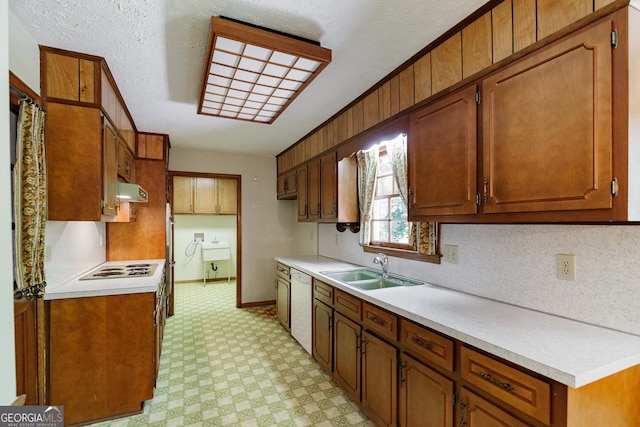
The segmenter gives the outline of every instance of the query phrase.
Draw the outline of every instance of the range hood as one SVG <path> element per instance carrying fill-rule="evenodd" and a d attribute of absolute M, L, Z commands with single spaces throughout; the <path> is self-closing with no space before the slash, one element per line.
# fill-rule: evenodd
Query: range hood
<path fill-rule="evenodd" d="M 117 182 L 117 197 L 119 201 L 126 202 L 148 202 L 148 194 L 146 190 L 145 190 L 137 184 L 133 184 L 121 182 Z"/>

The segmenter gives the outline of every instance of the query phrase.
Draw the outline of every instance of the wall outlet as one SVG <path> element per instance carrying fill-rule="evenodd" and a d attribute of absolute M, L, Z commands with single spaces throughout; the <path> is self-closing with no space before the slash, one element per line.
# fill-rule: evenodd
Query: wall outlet
<path fill-rule="evenodd" d="M 563 280 L 576 281 L 576 256 L 573 254 L 556 254 L 557 266 L 557 278 Z"/>
<path fill-rule="evenodd" d="M 459 260 L 458 255 L 458 246 L 456 245 L 444 245 L 444 258 L 445 262 L 456 264 L 458 264 Z"/>

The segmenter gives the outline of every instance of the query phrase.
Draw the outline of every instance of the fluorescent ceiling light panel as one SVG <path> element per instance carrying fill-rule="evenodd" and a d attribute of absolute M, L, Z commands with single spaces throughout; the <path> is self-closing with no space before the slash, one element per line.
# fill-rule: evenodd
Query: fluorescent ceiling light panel
<path fill-rule="evenodd" d="M 208 115 L 271 124 L 331 61 L 331 50 L 321 47 L 318 43 L 222 17 L 212 17 L 208 51 L 205 60 L 198 113 Z"/>

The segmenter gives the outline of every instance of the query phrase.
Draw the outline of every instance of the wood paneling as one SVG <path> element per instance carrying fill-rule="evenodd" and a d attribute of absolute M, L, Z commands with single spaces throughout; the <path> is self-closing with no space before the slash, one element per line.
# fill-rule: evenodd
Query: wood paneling
<path fill-rule="evenodd" d="M 463 78 L 466 78 L 478 72 L 492 64 L 492 32 L 491 13 L 489 12 L 477 19 L 462 30 L 462 52 Z"/>
<path fill-rule="evenodd" d="M 594 10 L 597 10 L 610 4 L 614 2 L 616 0 L 594 0 Z"/>
<path fill-rule="evenodd" d="M 512 0 L 513 4 L 513 17 L 512 21 L 513 25 L 513 35 L 514 53 L 523 49 L 536 42 L 537 38 L 536 11 L 536 0 Z"/>
<path fill-rule="evenodd" d="M 415 102 L 417 103 L 427 98 L 432 95 L 431 78 L 431 54 L 427 53 L 414 63 L 415 98 Z"/>
<path fill-rule="evenodd" d="M 566 0 L 562 1 L 552 0 L 537 0 L 538 41 L 584 17 L 593 11 L 593 0 Z"/>
<path fill-rule="evenodd" d="M 165 135 L 160 134 L 138 133 L 137 136 L 137 157 L 140 158 L 158 160 L 164 160 L 165 153 L 166 149 L 165 144 Z"/>
<path fill-rule="evenodd" d="M 391 116 L 391 97 L 390 88 L 391 86 L 389 81 L 387 81 L 378 89 L 379 95 L 379 121 L 383 121 Z"/>
<path fill-rule="evenodd" d="M 509 56 L 513 53 L 513 13 L 512 0 L 506 0 L 493 8 L 491 13 L 492 27 L 493 51 L 493 63 L 496 63 Z"/>
<path fill-rule="evenodd" d="M 363 124 L 365 130 L 375 125 L 379 122 L 379 104 L 378 89 L 365 97 L 363 102 L 364 114 L 364 126 Z"/>
<path fill-rule="evenodd" d="M 399 107 L 401 111 L 410 107 L 415 104 L 415 93 L 414 74 L 413 65 L 409 65 L 407 68 L 399 73 Z"/>
<path fill-rule="evenodd" d="M 354 134 L 358 134 L 362 132 L 365 128 L 364 127 L 364 106 L 362 100 L 358 102 L 353 106 L 353 124 Z"/>
<path fill-rule="evenodd" d="M 432 89 L 435 94 L 445 89 L 462 80 L 462 57 L 461 34 L 462 33 L 458 32 L 431 51 L 432 65 Z"/>
<path fill-rule="evenodd" d="M 79 59 L 79 98 L 80 102 L 95 103 L 95 69 L 96 63 L 91 60 Z"/>
<path fill-rule="evenodd" d="M 392 116 L 400 112 L 400 80 L 398 75 L 396 75 L 389 80 L 390 88 L 390 112 Z"/>

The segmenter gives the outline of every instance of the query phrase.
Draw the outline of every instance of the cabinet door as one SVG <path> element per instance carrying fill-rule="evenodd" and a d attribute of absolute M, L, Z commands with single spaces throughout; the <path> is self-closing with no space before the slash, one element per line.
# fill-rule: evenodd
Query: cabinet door
<path fill-rule="evenodd" d="M 94 61 L 49 52 L 45 52 L 46 76 L 46 97 L 51 98 L 56 98 L 79 102 L 95 103 L 95 65 Z"/>
<path fill-rule="evenodd" d="M 298 221 L 307 221 L 308 217 L 308 181 L 307 166 L 299 167 L 297 171 L 298 191 L 297 198 L 297 203 Z"/>
<path fill-rule="evenodd" d="M 294 171 L 286 174 L 285 181 L 286 179 L 286 183 L 285 187 L 287 196 L 294 199 L 297 193 L 297 179 L 296 172 Z"/>
<path fill-rule="evenodd" d="M 316 299 L 313 299 L 313 320 L 314 330 L 312 347 L 313 351 L 313 357 L 326 372 L 330 373 L 332 369 L 332 359 L 333 341 L 332 337 L 333 325 L 333 309 Z"/>
<path fill-rule="evenodd" d="M 360 351 L 361 341 L 361 328 L 359 324 L 349 319 L 337 312 L 334 312 L 334 361 L 333 378 L 351 398 L 355 402 L 360 402 L 361 398 L 361 355 Z"/>
<path fill-rule="evenodd" d="M 463 387 L 460 394 L 460 405 L 461 409 L 460 414 L 461 419 L 460 425 L 464 425 L 468 427 L 530 427 L 533 425 L 525 423 L 511 415 L 507 412 L 475 394 Z"/>
<path fill-rule="evenodd" d="M 336 153 L 334 152 L 321 158 L 320 162 L 321 174 L 321 180 L 320 184 L 321 196 L 320 205 L 321 203 L 320 216 L 323 219 L 333 219 L 337 217 L 337 168 Z"/>
<path fill-rule="evenodd" d="M 127 148 L 126 143 L 120 140 L 118 144 L 118 175 L 122 177 L 126 182 L 135 182 L 135 161 L 133 156 Z"/>
<path fill-rule="evenodd" d="M 362 355 L 362 408 L 377 426 L 397 426 L 397 349 L 366 331 L 363 332 Z"/>
<path fill-rule="evenodd" d="M 426 215 L 472 214 L 477 212 L 476 197 L 477 185 L 477 120 L 476 86 L 470 86 L 414 113 L 410 117 L 410 131 L 408 141 L 408 175 L 410 196 L 409 219 Z"/>
<path fill-rule="evenodd" d="M 320 218 L 320 214 L 321 204 L 320 200 L 321 182 L 321 171 L 320 160 L 316 159 L 308 164 L 307 174 L 308 174 L 307 202 L 308 206 L 308 213 L 307 217 L 309 221 L 314 221 Z"/>
<path fill-rule="evenodd" d="M 193 178 L 181 176 L 173 176 L 173 212 L 176 214 L 188 214 L 193 213 L 193 201 L 192 194 Z"/>
<path fill-rule="evenodd" d="M 280 323 L 288 330 L 290 330 L 290 283 L 280 278 L 276 278 L 276 316 Z"/>
<path fill-rule="evenodd" d="M 103 146 L 103 172 L 104 176 L 103 191 L 103 215 L 115 216 L 117 213 L 117 175 L 118 167 L 117 163 L 118 145 L 118 138 L 116 133 L 109 123 L 105 123 Z"/>
<path fill-rule="evenodd" d="M 403 354 L 401 358 L 401 367 L 399 397 L 399 422 L 401 426 L 422 427 L 449 427 L 453 425 L 453 402 L 454 382 L 407 355 Z"/>
<path fill-rule="evenodd" d="M 483 211 L 487 213 L 549 211 L 611 208 L 612 204 L 611 184 L 612 178 L 612 83 L 611 22 L 606 20 L 589 27 L 519 61 L 488 77 L 483 83 L 483 175 L 486 180 Z"/>
<path fill-rule="evenodd" d="M 216 207 L 217 203 L 216 197 L 217 189 L 217 180 L 210 178 L 202 178 L 198 177 L 194 179 L 194 213 L 199 214 L 215 214 L 217 211 Z"/>
<path fill-rule="evenodd" d="M 233 215 L 237 214 L 237 181 L 234 179 L 217 179 L 217 213 L 220 214 Z"/>

